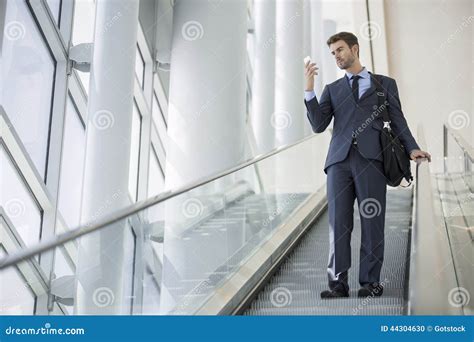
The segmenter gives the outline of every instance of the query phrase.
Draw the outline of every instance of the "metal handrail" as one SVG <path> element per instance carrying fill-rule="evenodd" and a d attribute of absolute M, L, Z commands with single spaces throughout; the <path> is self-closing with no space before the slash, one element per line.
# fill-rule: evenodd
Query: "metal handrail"
<path fill-rule="evenodd" d="M 153 197 L 136 203 L 105 216 L 101 219 L 85 224 L 47 240 L 41 241 L 37 244 L 0 259 L 0 270 L 32 257 L 36 255 L 66 243 L 82 236 L 99 230 L 138 212 L 165 201 L 181 194 L 187 192 L 223 177 L 236 172 L 246 167 L 257 163 L 272 156 L 294 147 L 317 137 L 317 134 L 313 134 L 296 142 L 276 148 L 269 152 L 249 159 L 238 165 L 210 176 L 204 177 L 187 185 L 173 190 L 169 190 Z"/>
<path fill-rule="evenodd" d="M 411 233 L 411 240 L 408 309 L 409 315 L 456 314 L 463 314 L 458 308 L 450 304 L 448 293 L 458 286 L 449 243 L 449 238 L 444 220 L 435 214 L 442 213 L 440 200 L 433 197 L 433 192 L 430 168 L 426 158 L 417 158 L 416 177 L 414 192 L 413 227 Z M 425 140 L 422 127 L 418 127 L 418 141 L 422 148 L 426 148 Z"/>
<path fill-rule="evenodd" d="M 468 143 L 464 137 L 447 125 L 443 123 L 443 159 L 444 171 L 446 174 L 447 170 L 448 144 L 448 133 L 452 136 L 454 140 L 461 149 L 463 153 L 464 157 L 464 163 L 465 171 L 470 171 L 470 165 L 467 159 L 469 159 L 471 163 L 474 162 L 474 148 Z"/>

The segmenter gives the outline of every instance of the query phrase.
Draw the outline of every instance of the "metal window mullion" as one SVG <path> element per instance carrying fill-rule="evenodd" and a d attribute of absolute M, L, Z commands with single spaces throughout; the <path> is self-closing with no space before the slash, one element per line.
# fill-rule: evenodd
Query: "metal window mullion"
<path fill-rule="evenodd" d="M 167 126 L 168 123 L 168 100 L 162 84 L 160 79 L 157 72 L 156 74 L 155 72 L 154 89 L 154 90 L 156 94 L 158 102 L 162 110 L 162 115 Z"/>
<path fill-rule="evenodd" d="M 42 239 L 51 239 L 56 233 L 57 213 L 59 202 L 59 191 L 61 167 L 62 150 L 63 146 L 65 113 L 67 97 L 68 82 L 67 71 L 67 62 L 58 62 L 56 68 L 56 77 L 54 91 L 53 111 L 52 111 L 50 135 L 48 147 L 47 177 L 46 186 L 50 194 L 52 194 L 52 208 L 44 211 L 42 233 Z M 40 264 L 42 268 L 48 276 L 49 281 L 53 279 L 55 252 L 58 250 L 52 250 L 45 253 L 41 254 Z M 37 314 L 48 314 L 48 296 L 38 297 L 36 311 Z"/>
<path fill-rule="evenodd" d="M 46 4 L 41 0 L 28 0 L 28 4 L 29 3 L 34 16 L 38 23 L 39 27 L 43 34 L 53 56 L 56 61 L 67 61 L 67 51 L 66 45 L 62 37 L 56 24 L 52 18 Z"/>
<path fill-rule="evenodd" d="M 84 91 L 82 84 L 75 71 L 70 74 L 68 86 L 69 92 L 83 123 L 87 123 L 87 96 Z"/>
<path fill-rule="evenodd" d="M 27 284 L 31 289 L 35 295 L 37 297 L 41 296 L 48 292 L 48 286 L 46 274 L 42 270 L 35 258 L 32 258 L 19 263 L 15 266 L 24 278 Z M 2 208 L 0 206 L 0 243 L 5 249 L 7 254 L 11 254 L 17 251 L 17 250 L 25 248 L 25 244 Z"/>
<path fill-rule="evenodd" d="M 158 134 L 154 125 L 153 126 L 152 132 L 151 136 L 153 149 L 155 150 L 158 162 L 163 172 L 163 174 L 165 173 L 166 157 L 165 151 Z"/>
<path fill-rule="evenodd" d="M 36 169 L 33 162 L 27 152 L 14 128 L 8 118 L 3 108 L 0 105 L 0 123 L 1 141 L 12 159 L 19 173 L 20 177 L 22 177 L 32 193 L 34 199 L 42 211 L 46 211 L 53 208 L 51 196 L 44 183 L 42 178 Z"/>

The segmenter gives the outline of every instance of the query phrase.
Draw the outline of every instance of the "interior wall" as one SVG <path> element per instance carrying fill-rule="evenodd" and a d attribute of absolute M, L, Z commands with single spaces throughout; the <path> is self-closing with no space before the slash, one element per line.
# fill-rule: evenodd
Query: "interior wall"
<path fill-rule="evenodd" d="M 396 1 L 385 0 L 385 20 L 388 52 L 389 75 L 397 80 L 402 106 L 412 132 L 416 134 L 417 124 L 423 124 L 429 152 L 434 156 L 433 167 L 434 172 L 441 171 L 443 146 L 442 126 L 444 121 L 459 132 L 472 146 L 473 142 L 473 49 L 473 0 L 402 0 Z"/>

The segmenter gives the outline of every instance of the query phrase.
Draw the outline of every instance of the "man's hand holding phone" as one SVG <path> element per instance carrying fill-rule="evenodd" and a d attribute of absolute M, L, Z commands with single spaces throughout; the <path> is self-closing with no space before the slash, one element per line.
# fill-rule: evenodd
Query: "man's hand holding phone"
<path fill-rule="evenodd" d="M 316 67 L 316 63 L 312 63 L 310 57 L 306 56 L 304 59 L 306 85 L 305 90 L 309 91 L 314 90 L 314 76 L 318 74 L 317 70 L 320 68 Z"/>

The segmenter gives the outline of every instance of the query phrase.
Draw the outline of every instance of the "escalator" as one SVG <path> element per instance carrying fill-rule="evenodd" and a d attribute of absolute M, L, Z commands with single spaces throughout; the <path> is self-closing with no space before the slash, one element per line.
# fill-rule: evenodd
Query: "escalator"
<path fill-rule="evenodd" d="M 406 314 L 407 268 L 408 264 L 409 238 L 409 230 L 411 226 L 412 194 L 411 189 L 388 191 L 387 198 L 385 237 L 385 257 L 381 277 L 381 282 L 384 286 L 384 294 L 380 297 L 357 298 L 358 285 L 358 268 L 360 237 L 360 220 L 356 203 L 354 210 L 355 214 L 354 227 L 351 240 L 352 250 L 352 266 L 349 272 L 350 297 L 341 299 L 325 300 L 320 299 L 320 291 L 327 289 L 327 276 L 326 269 L 328 253 L 328 216 L 327 211 L 318 219 L 292 252 L 288 255 L 280 268 L 253 301 L 243 315 L 399 315 Z"/>
<path fill-rule="evenodd" d="M 323 135 L 315 135 L 250 160 L 233 168 L 188 185 L 129 206 L 99 220 L 65 232 L 27 248 L 16 235 L 3 234 L 2 239 L 8 255 L 0 260 L 0 274 L 6 267 L 15 267 L 29 285 L 37 282 L 34 273 L 42 274 L 37 256 L 51 251 L 65 253 L 74 265 L 76 274 L 62 275 L 54 271 L 51 283 L 43 279 L 39 294 L 47 296 L 48 301 L 65 313 L 72 311 L 64 308 L 78 302 L 73 284 L 75 279 L 88 285 L 90 270 L 98 267 L 117 266 L 118 255 L 122 254 L 128 268 L 119 276 L 106 279 L 100 289 L 106 288 L 115 294 L 116 307 L 96 306 L 83 308 L 82 314 L 104 314 L 229 315 L 356 315 L 455 314 L 469 314 L 472 310 L 472 301 L 459 305 L 445 294 L 450 293 L 457 298 L 465 292 L 473 294 L 472 267 L 472 219 L 473 215 L 472 172 L 432 174 L 427 163 L 417 162 L 415 183 L 409 188 L 388 189 L 385 228 L 385 254 L 381 277 L 385 289 L 382 297 L 357 298 L 360 236 L 360 221 L 357 204 L 354 204 L 354 229 L 352 233 L 352 266 L 349 273 L 350 298 L 320 300 L 320 292 L 327 288 L 328 226 L 327 204 L 322 166 L 326 150 L 321 148 L 327 141 Z M 98 254 L 82 256 L 86 274 L 76 268 L 85 240 Z M 90 300 L 97 287 L 83 288 L 83 300 Z M 109 240 L 124 233 L 120 246 Z M 425 146 L 422 131 L 419 135 L 420 145 Z"/>

